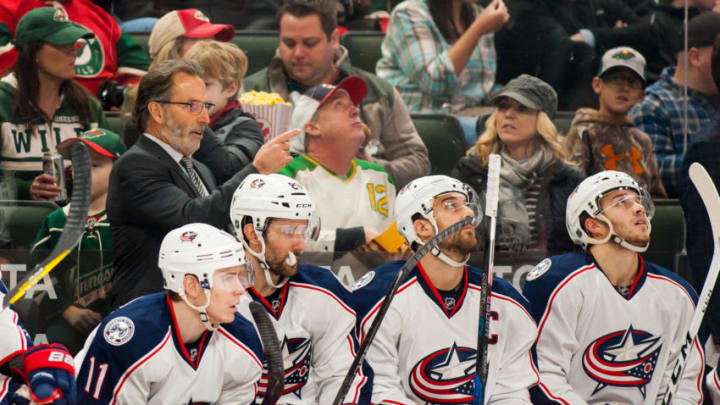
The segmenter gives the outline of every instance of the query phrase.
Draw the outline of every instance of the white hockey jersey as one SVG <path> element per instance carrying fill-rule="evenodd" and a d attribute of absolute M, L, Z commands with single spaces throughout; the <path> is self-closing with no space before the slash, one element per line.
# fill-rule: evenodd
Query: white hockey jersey
<path fill-rule="evenodd" d="M 107 316 L 91 334 L 75 360 L 78 394 L 78 404 L 131 405 L 144 404 L 155 405 L 206 404 L 251 404 L 255 398 L 264 360 L 261 344 L 254 325 L 237 313 L 233 323 L 221 324 L 215 332 L 206 331 L 198 343 L 189 349 L 183 343 L 178 331 L 177 321 L 165 292 L 145 296 L 132 301 Z"/>
<path fill-rule="evenodd" d="M 541 262 L 528 275 L 523 292 L 530 302 L 539 327 L 536 345 L 537 361 L 541 378 L 538 389 L 533 390 L 533 400 L 538 404 L 598 404 L 623 405 L 655 404 L 663 395 L 693 314 L 697 297 L 691 286 L 678 275 L 640 258 L 640 269 L 627 298 L 618 293 L 590 254 L 573 253 L 549 258 Z M 688 360 L 672 404 L 698 404 L 702 402 L 703 351 L 697 338 L 689 349 Z"/>
<path fill-rule="evenodd" d="M 419 263 L 402 283 L 367 353 L 367 360 L 374 373 L 372 404 L 472 404 L 473 395 L 481 288 L 481 270 L 466 266 L 458 299 L 445 303 Z M 530 352 L 537 329 L 528 308 L 527 301 L 508 282 L 496 277 L 492 286 L 490 333 L 490 343 L 488 347 L 489 370 L 485 393 L 485 404 L 530 404 L 528 389 L 539 380 Z M 361 342 L 369 328 L 391 284 L 404 262 L 396 261 L 380 266 L 359 280 L 353 293 L 358 315 Z"/>
<path fill-rule="evenodd" d="M 0 309 L 0 405 L 10 404 L 11 395 L 23 382 L 9 376 L 8 362 L 13 358 L 20 355 L 32 345 L 32 341 L 27 332 L 19 322 L 18 315 L 11 307 L 4 310 Z M 8 291 L 3 282 L 0 280 L 0 303 Z"/>
<path fill-rule="evenodd" d="M 718 375 L 718 366 L 720 366 L 720 360 L 717 366 L 709 373 L 705 376 L 705 383 L 711 400 L 714 405 L 720 405 L 720 378 Z"/>
<path fill-rule="evenodd" d="M 355 356 L 354 328 L 356 323 L 355 311 L 351 308 L 350 293 L 336 278 L 331 271 L 319 267 L 300 264 L 296 274 L 276 293 L 266 299 L 253 289 L 249 290 L 253 299 L 263 305 L 268 312 L 281 342 L 285 371 L 285 382 L 283 395 L 277 404 L 331 404 Z M 362 374 L 357 375 L 346 397 L 346 403 L 367 403 L 370 395 L 370 381 Z M 261 403 L 267 383 L 267 370 L 265 369 L 260 383 L 257 403 Z M 246 314 L 247 309 L 239 306 L 240 313 Z"/>
<path fill-rule="evenodd" d="M 396 192 L 394 184 L 388 173 L 380 165 L 353 158 L 351 171 L 345 177 L 336 174 L 308 156 L 303 154 L 295 158 L 278 173 L 291 177 L 304 186 L 317 206 L 317 211 L 321 218 L 322 229 L 318 241 L 309 243 L 307 251 L 333 251 L 335 239 L 335 229 L 366 226 L 381 234 L 394 223 L 392 216 Z"/>

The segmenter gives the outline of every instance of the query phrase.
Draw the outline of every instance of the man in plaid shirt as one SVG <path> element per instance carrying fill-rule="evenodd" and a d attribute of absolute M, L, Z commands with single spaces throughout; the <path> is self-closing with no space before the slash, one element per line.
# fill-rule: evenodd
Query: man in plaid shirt
<path fill-rule="evenodd" d="M 685 143 L 683 131 L 684 123 L 683 83 L 685 74 L 683 57 L 684 53 L 681 49 L 677 55 L 678 62 L 675 67 L 666 67 L 662 72 L 660 79 L 646 89 L 646 98 L 629 112 L 636 127 L 649 135 L 653 143 L 661 178 L 669 198 L 678 198 L 683 192 L 678 180 L 678 174 L 681 169 Z M 688 28 L 688 65 L 687 131 L 688 135 L 687 144 L 691 142 L 692 136 L 709 123 L 720 101 L 717 88 L 713 81 L 710 68 L 713 40 L 720 32 L 720 13 L 709 12 L 697 16 L 690 20 Z"/>

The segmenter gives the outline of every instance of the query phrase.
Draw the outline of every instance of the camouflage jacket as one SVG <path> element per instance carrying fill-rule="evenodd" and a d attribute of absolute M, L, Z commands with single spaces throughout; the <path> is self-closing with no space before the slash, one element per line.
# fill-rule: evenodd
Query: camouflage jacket
<path fill-rule="evenodd" d="M 636 128 L 628 117 L 621 120 L 614 120 L 609 116 L 601 114 L 596 110 L 588 108 L 582 108 L 577 110 L 567 137 L 567 145 L 570 152 L 570 160 L 579 164 L 586 172 L 588 176 L 604 170 L 617 170 L 630 174 L 650 193 L 653 198 L 668 198 L 660 179 L 658 167 L 651 140 L 647 134 Z"/>

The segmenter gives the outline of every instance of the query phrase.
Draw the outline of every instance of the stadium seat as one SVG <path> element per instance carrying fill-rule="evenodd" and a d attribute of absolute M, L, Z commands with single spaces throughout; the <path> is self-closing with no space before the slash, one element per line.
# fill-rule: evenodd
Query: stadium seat
<path fill-rule="evenodd" d="M 109 124 L 109 128 L 106 128 L 122 136 L 123 132 L 122 131 L 122 121 L 119 112 L 115 111 L 104 111 Z"/>
<path fill-rule="evenodd" d="M 684 270 L 680 268 L 681 256 L 685 254 L 684 250 L 685 242 L 685 228 L 683 211 L 678 199 L 658 199 L 654 200 L 655 206 L 655 212 L 652 222 L 651 242 L 649 248 L 642 256 L 648 260 L 683 275 Z"/>
<path fill-rule="evenodd" d="M 268 66 L 275 54 L 279 41 L 277 31 L 237 31 L 236 35 L 233 41 L 238 47 L 244 51 L 248 59 L 248 68 L 246 77 Z"/>
<path fill-rule="evenodd" d="M 148 50 L 149 50 L 148 42 L 150 34 L 149 32 L 135 32 L 133 33 L 127 34 L 139 44 L 146 54 L 149 54 Z"/>
<path fill-rule="evenodd" d="M 553 122 L 558 130 L 564 137 L 568 132 L 571 126 L 572 121 L 575 115 L 575 111 L 558 111 L 554 117 Z"/>
<path fill-rule="evenodd" d="M 462 128 L 457 118 L 451 115 L 441 114 L 412 113 L 411 117 L 415 126 L 417 131 L 425 144 L 428 150 L 432 174 L 449 174 L 459 159 L 464 156 L 467 149 Z"/>
<path fill-rule="evenodd" d="M 2 235 L 2 239 L 9 240 L 13 247 L 22 247 L 29 248 L 36 236 L 42 222 L 48 214 L 59 207 L 53 202 L 35 201 L 0 200 L 0 232 Z"/>
<path fill-rule="evenodd" d="M 367 71 L 374 73 L 376 62 L 381 58 L 381 44 L 384 37 L 384 33 L 377 31 L 349 31 L 341 37 L 341 44 L 347 49 L 352 65 Z"/>

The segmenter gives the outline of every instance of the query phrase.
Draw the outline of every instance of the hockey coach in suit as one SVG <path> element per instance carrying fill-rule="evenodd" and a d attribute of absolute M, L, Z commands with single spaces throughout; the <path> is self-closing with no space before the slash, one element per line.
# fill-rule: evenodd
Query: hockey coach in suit
<path fill-rule="evenodd" d="M 204 129 L 209 123 L 208 111 L 213 105 L 207 101 L 205 85 L 202 79 L 202 69 L 194 62 L 183 60 L 169 60 L 159 64 L 148 72 L 140 82 L 134 114 L 134 124 L 143 135 L 116 163 L 110 175 L 107 209 L 114 246 L 114 273 L 110 300 L 115 308 L 141 295 L 161 291 L 163 287 L 161 272 L 157 267 L 159 246 L 166 232 L 188 223 L 200 222 L 224 229 L 228 224 L 230 202 L 234 191 L 249 173 L 275 173 L 290 161 L 288 139 L 298 132 L 289 132 L 263 145 L 256 155 L 252 164 L 245 167 L 223 184 L 216 185 L 215 178 L 206 166 L 192 158 L 192 154 L 198 149 Z"/>

